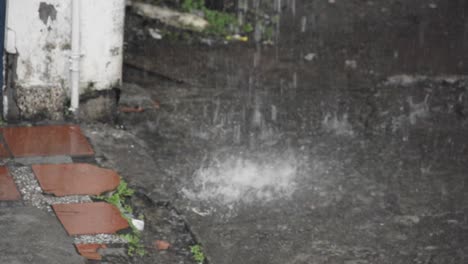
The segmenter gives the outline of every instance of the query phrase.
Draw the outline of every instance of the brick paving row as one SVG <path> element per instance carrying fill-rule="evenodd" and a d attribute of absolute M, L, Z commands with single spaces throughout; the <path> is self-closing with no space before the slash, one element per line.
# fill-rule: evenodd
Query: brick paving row
<path fill-rule="evenodd" d="M 30 157 L 73 156 L 94 156 L 94 151 L 79 127 L 75 125 L 63 125 L 59 126 L 10 127 L 0 128 L 0 133 L 4 141 L 4 145 L 0 143 L 0 159 L 9 158 L 11 153 L 14 158 Z M 43 192 L 59 197 L 75 195 L 97 195 L 114 190 L 118 187 L 121 178 L 115 171 L 98 167 L 91 164 L 77 163 L 75 164 L 35 164 L 31 166 Z M 101 234 L 111 234 L 129 227 L 128 221 L 122 216 L 118 208 L 105 202 L 89 202 L 91 203 L 53 204 L 52 208 L 69 236 Z M 0 201 L 21 201 L 21 196 L 6 166 L 0 166 Z M 97 250 L 107 247 L 103 244 L 75 244 L 77 252 L 87 259 L 98 260 L 102 259 Z"/>
<path fill-rule="evenodd" d="M 79 126 L 73 125 L 65 125 L 63 126 L 44 126 L 22 127 L 12 127 L 0 128 L 0 133 L 2 134 L 6 144 L 15 158 L 20 157 L 47 156 L 57 156 L 61 155 L 74 156 L 90 156 L 94 155 L 94 151 L 84 135 L 83 135 Z"/>

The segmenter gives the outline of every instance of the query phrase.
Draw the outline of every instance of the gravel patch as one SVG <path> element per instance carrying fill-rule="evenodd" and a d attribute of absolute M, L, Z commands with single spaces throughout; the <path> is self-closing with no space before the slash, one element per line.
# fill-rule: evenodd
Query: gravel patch
<path fill-rule="evenodd" d="M 4 166 L 8 164 L 11 160 L 8 158 L 4 159 L 0 159 L 0 166 Z"/>
<path fill-rule="evenodd" d="M 26 166 L 36 164 L 55 164 L 72 163 L 73 161 L 71 157 L 69 156 L 52 156 L 48 157 L 29 157 L 15 158 L 15 162 L 22 165 Z"/>
<path fill-rule="evenodd" d="M 89 196 L 75 196 L 57 197 L 43 194 L 42 190 L 37 180 L 36 179 L 32 170 L 30 167 L 20 166 L 12 166 L 14 167 L 9 167 L 11 175 L 16 183 L 19 190 L 22 196 L 24 203 L 49 212 L 52 212 L 52 209 L 50 205 L 57 204 L 82 203 L 89 202 L 93 202 Z"/>
<path fill-rule="evenodd" d="M 88 235 L 76 236 L 74 239 L 74 243 L 77 244 L 86 244 L 90 243 L 105 244 L 126 244 L 127 242 L 126 240 L 117 235 L 109 234 L 99 234 L 95 235 Z"/>

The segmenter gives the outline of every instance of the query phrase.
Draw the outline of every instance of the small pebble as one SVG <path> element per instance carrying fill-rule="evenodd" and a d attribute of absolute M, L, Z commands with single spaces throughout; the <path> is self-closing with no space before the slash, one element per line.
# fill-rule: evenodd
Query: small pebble
<path fill-rule="evenodd" d="M 356 69 L 357 67 L 357 62 L 354 60 L 346 60 L 345 63 L 345 68 Z"/>
<path fill-rule="evenodd" d="M 311 61 L 315 59 L 316 59 L 317 55 L 314 53 L 310 53 L 308 54 L 303 58 L 307 61 Z"/>
<path fill-rule="evenodd" d="M 154 243 L 155 248 L 161 251 L 163 251 L 169 249 L 171 245 L 169 242 L 162 240 L 156 240 Z"/>

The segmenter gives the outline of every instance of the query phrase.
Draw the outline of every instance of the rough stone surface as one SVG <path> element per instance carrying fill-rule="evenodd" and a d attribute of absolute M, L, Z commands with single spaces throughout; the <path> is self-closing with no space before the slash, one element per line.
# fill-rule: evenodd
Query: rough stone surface
<path fill-rule="evenodd" d="M 89 96 L 88 97 L 80 100 L 79 115 L 79 119 L 85 121 L 92 121 L 113 122 L 116 112 L 116 100 L 117 100 L 115 92 L 112 89 L 107 91 L 102 91 L 96 92 L 96 96 Z"/>
<path fill-rule="evenodd" d="M 67 236 L 65 232 L 55 216 L 46 213 L 38 209 L 30 207 L 19 207 L 15 208 L 0 208 L 0 232 L 2 236 L 0 243 L 1 252 L 0 257 L 0 263 L 23 264 L 33 263 L 42 264 L 61 264 L 65 263 L 76 264 L 84 264 L 84 259 L 77 254 L 73 246 L 73 239 Z"/>
<path fill-rule="evenodd" d="M 62 87 L 56 86 L 39 87 L 33 86 L 24 87 L 17 85 L 16 88 L 16 100 L 19 111 L 20 119 L 32 120 L 39 119 L 62 120 L 65 109 L 66 92 Z"/>
<path fill-rule="evenodd" d="M 146 110 L 150 109 L 154 109 L 159 107 L 158 102 L 156 97 L 152 97 L 145 89 L 135 84 L 125 84 L 124 92 L 126 96 L 120 97 L 119 104 L 121 107 L 126 107 Z"/>

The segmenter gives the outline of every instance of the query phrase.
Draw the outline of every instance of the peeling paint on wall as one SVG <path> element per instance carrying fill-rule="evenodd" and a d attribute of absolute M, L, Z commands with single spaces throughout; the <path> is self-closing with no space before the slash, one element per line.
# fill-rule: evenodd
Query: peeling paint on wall
<path fill-rule="evenodd" d="M 46 2 L 41 2 L 39 6 L 39 11 L 38 9 L 40 21 L 41 19 L 45 26 L 46 24 L 47 26 L 49 18 L 52 20 L 50 21 L 55 21 L 57 17 L 57 11 L 54 6 L 55 5 L 44 3 Z"/>
<path fill-rule="evenodd" d="M 112 56 L 118 56 L 120 53 L 120 47 L 115 47 L 111 49 L 110 48 L 110 52 Z"/>

